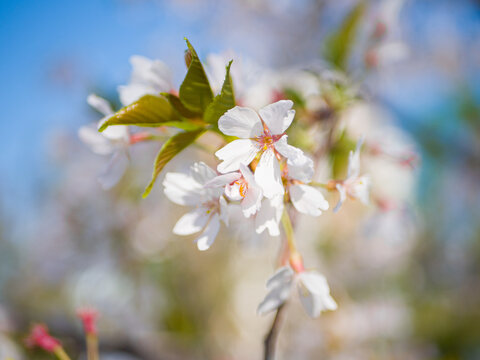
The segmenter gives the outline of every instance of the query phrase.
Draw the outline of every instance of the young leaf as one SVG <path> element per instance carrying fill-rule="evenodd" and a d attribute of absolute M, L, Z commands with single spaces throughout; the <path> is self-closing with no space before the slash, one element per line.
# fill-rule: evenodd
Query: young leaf
<path fill-rule="evenodd" d="M 168 140 L 164 143 L 156 157 L 151 181 L 146 188 L 143 194 L 144 198 L 148 196 L 158 176 L 167 163 L 172 159 L 179 153 L 190 145 L 206 130 L 204 129 L 197 129 L 197 130 L 181 132 L 173 136 Z"/>
<path fill-rule="evenodd" d="M 212 100 L 213 98 L 213 94 L 207 77 L 202 64 L 190 42 L 186 38 L 188 49 L 191 55 L 191 61 L 185 78 L 179 89 L 179 97 L 184 106 L 193 113 L 203 114 L 205 110 Z"/>
<path fill-rule="evenodd" d="M 217 124 L 219 118 L 227 111 L 235 106 L 235 102 L 234 91 L 231 77 L 230 76 L 230 68 L 233 60 L 231 60 L 226 68 L 226 74 L 222 89 L 219 95 L 217 95 L 207 108 L 205 112 L 204 118 L 205 122 L 213 124 Z"/>
<path fill-rule="evenodd" d="M 164 123 L 163 122 L 161 126 L 172 127 L 188 131 L 196 130 L 201 128 L 205 128 L 205 123 L 198 121 L 193 121 L 183 120 L 181 121 L 172 121 Z"/>
<path fill-rule="evenodd" d="M 146 95 L 135 102 L 123 108 L 100 124 L 99 131 L 101 132 L 109 126 L 116 125 L 132 125 L 146 127 L 155 127 L 162 126 L 164 122 L 177 121 L 181 119 L 173 109 L 169 102 L 165 98 L 151 95 Z"/>
<path fill-rule="evenodd" d="M 182 116 L 186 118 L 190 118 L 201 117 L 201 113 L 196 113 L 186 108 L 181 101 L 176 95 L 169 93 L 161 93 L 161 95 L 165 96 L 170 103 L 173 108 Z"/>
<path fill-rule="evenodd" d="M 366 7 L 365 1 L 360 1 L 350 12 L 343 21 L 339 29 L 337 29 L 334 33 L 330 35 L 326 42 L 325 52 L 324 55 L 327 61 L 328 61 L 339 69 L 346 71 L 349 58 L 360 22 Z"/>

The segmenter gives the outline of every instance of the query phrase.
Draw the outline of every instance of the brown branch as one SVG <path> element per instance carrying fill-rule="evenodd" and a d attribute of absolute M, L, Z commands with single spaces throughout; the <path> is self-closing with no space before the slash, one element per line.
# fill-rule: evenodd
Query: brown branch
<path fill-rule="evenodd" d="M 276 345 L 278 337 L 280 330 L 281 322 L 286 304 L 284 303 L 278 308 L 270 329 L 265 338 L 264 343 L 264 360 L 275 360 L 275 355 Z"/>

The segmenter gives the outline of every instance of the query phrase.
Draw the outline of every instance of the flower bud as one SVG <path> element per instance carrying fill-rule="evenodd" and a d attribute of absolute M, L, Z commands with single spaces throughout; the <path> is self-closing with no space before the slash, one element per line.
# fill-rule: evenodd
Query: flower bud
<path fill-rule="evenodd" d="M 98 312 L 94 309 L 90 308 L 86 308 L 78 310 L 77 315 L 81 320 L 83 324 L 84 330 L 87 335 L 96 335 L 97 333 L 96 321 L 98 316 Z"/>
<path fill-rule="evenodd" d="M 60 346 L 60 342 L 54 338 L 48 333 L 48 329 L 45 325 L 41 324 L 34 324 L 31 329 L 29 336 L 28 336 L 25 341 L 28 347 L 39 347 L 43 349 L 48 352 L 52 353 L 56 351 Z"/>

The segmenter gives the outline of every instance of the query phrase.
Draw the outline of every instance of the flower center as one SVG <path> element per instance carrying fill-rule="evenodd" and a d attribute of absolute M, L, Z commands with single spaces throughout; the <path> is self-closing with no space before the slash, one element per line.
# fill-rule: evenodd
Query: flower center
<path fill-rule="evenodd" d="M 276 135 L 271 135 L 269 131 L 263 134 L 255 139 L 259 145 L 260 149 L 265 151 L 266 150 L 270 148 L 273 148 L 274 143 L 280 139 L 283 135 L 284 134 Z"/>
<path fill-rule="evenodd" d="M 243 177 L 233 183 L 239 186 L 239 193 L 242 198 L 245 198 L 246 195 L 248 190 L 248 184 L 244 178 Z"/>

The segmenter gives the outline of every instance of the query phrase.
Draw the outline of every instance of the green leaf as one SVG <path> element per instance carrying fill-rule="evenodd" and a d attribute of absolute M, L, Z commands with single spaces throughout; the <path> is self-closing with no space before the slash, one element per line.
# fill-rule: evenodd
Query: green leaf
<path fill-rule="evenodd" d="M 181 132 L 173 136 L 164 143 L 156 157 L 154 165 L 154 170 L 152 175 L 152 179 L 146 188 L 143 194 L 144 198 L 148 196 L 158 176 L 167 163 L 183 150 L 193 143 L 199 136 L 205 132 L 205 129 L 197 129 L 197 130 Z"/>
<path fill-rule="evenodd" d="M 201 117 L 201 113 L 196 113 L 186 108 L 181 101 L 176 95 L 169 93 L 161 93 L 161 95 L 165 96 L 170 103 L 171 106 L 176 110 L 178 114 L 186 118 L 192 118 Z"/>
<path fill-rule="evenodd" d="M 227 111 L 235 106 L 235 101 L 234 90 L 231 77 L 230 76 L 230 68 L 233 61 L 232 59 L 226 67 L 226 74 L 224 82 L 220 94 L 217 95 L 207 108 L 205 112 L 204 118 L 205 122 L 213 124 L 217 124 L 219 118 Z"/>
<path fill-rule="evenodd" d="M 99 130 L 100 132 L 113 125 L 132 125 L 146 127 L 157 127 L 162 125 L 167 122 L 180 120 L 179 116 L 173 109 L 169 102 L 165 98 L 152 95 L 146 95 L 135 102 L 123 108 L 107 119 L 100 125 Z"/>
<path fill-rule="evenodd" d="M 305 108 L 306 104 L 306 102 L 302 95 L 297 91 L 291 88 L 287 88 L 283 90 L 284 93 L 286 98 L 291 100 L 293 101 L 295 106 L 297 106 L 301 108 Z"/>
<path fill-rule="evenodd" d="M 354 43 L 355 37 L 361 20 L 366 8 L 366 1 L 360 1 L 350 12 L 343 21 L 339 29 L 332 33 L 326 41 L 325 54 L 324 52 L 325 59 L 338 68 L 345 71 L 347 70 L 348 62 Z"/>
<path fill-rule="evenodd" d="M 202 122 L 184 120 L 182 121 L 172 121 L 164 123 L 160 126 L 173 127 L 180 129 L 189 131 L 196 130 L 201 128 L 205 128 L 206 124 Z"/>
<path fill-rule="evenodd" d="M 343 179 L 347 174 L 348 163 L 349 155 L 350 151 L 354 150 L 356 145 L 354 140 L 351 139 L 344 130 L 334 144 L 329 154 L 330 158 L 330 162 L 332 167 L 332 174 L 334 179 Z"/>
<path fill-rule="evenodd" d="M 213 94 L 207 77 L 202 64 L 190 42 L 186 39 L 185 39 L 192 58 L 185 78 L 179 89 L 179 97 L 184 106 L 193 113 L 203 114 L 205 110 L 212 100 L 213 98 Z"/>

